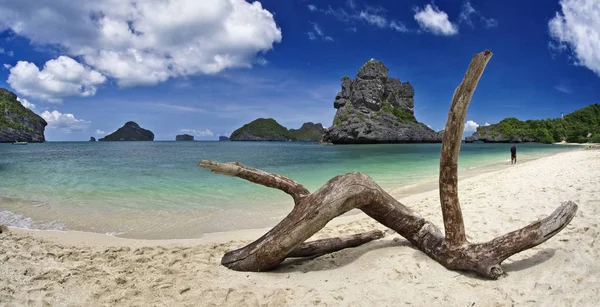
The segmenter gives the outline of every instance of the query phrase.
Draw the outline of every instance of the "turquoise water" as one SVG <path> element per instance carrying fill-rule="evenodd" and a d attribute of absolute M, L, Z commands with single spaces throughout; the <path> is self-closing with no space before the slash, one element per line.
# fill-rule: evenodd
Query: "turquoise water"
<path fill-rule="evenodd" d="M 312 192 L 333 176 L 348 172 L 359 171 L 370 175 L 383 187 L 388 190 L 437 178 L 440 144 L 421 144 L 325 146 L 307 143 L 283 142 L 72 142 L 49 142 L 22 146 L 0 143 L 0 223 L 16 226 L 43 229 L 65 229 L 117 234 L 124 237 L 147 238 L 194 238 L 206 232 L 273 226 L 292 209 L 292 199 L 282 192 L 259 186 L 237 178 L 213 174 L 197 165 L 199 160 L 236 161 L 267 171 L 283 174 L 303 183 Z M 463 144 L 458 167 L 462 171 L 496 163 L 509 164 L 509 144 Z M 567 150 L 563 145 L 518 145 L 520 160 Z"/>

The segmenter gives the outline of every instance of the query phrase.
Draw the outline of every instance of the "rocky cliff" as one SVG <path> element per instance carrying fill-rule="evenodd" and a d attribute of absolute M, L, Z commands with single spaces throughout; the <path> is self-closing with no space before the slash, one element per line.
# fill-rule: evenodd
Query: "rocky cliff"
<path fill-rule="evenodd" d="M 89 140 L 89 142 L 96 142 L 96 141 L 95 137 L 91 136 Z"/>
<path fill-rule="evenodd" d="M 326 132 L 323 141 L 338 144 L 385 143 L 407 143 L 416 142 L 423 143 L 442 142 L 442 133 L 437 133 L 425 125 L 417 121 L 414 115 L 414 90 L 410 82 L 402 82 L 398 79 L 388 77 L 388 68 L 380 61 L 372 59 L 361 66 L 354 80 L 346 76 L 341 80 L 342 91 L 337 94 L 334 101 L 334 106 L 337 110 L 332 126 Z"/>
<path fill-rule="evenodd" d="M 41 117 L 25 107 L 17 100 L 17 95 L 9 91 L 0 87 L 0 142 L 13 142 L 17 141 L 24 142 L 45 142 L 44 132 L 47 122 Z"/>
<path fill-rule="evenodd" d="M 225 136 L 219 136 L 219 141 L 230 141 L 230 138 Z"/>
<path fill-rule="evenodd" d="M 311 122 L 304 123 L 300 129 L 288 129 L 280 124 L 272 118 L 259 118 L 247 124 L 236 130 L 231 134 L 230 139 L 232 141 L 314 141 L 318 141 L 322 139 L 325 130 L 320 123 L 315 124 Z"/>
<path fill-rule="evenodd" d="M 176 137 L 176 141 L 194 141 L 194 136 L 188 134 L 184 134 L 182 135 L 177 135 Z"/>
<path fill-rule="evenodd" d="M 128 121 L 125 125 L 114 132 L 97 141 L 154 141 L 154 134 L 150 131 L 142 128 L 136 123 L 132 121 Z"/>

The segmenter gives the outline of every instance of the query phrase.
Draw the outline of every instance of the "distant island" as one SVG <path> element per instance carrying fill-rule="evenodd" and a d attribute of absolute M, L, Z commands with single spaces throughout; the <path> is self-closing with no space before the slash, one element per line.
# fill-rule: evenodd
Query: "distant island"
<path fill-rule="evenodd" d="M 414 90 L 410 82 L 402 82 L 398 79 L 388 77 L 388 68 L 380 61 L 372 59 L 360 67 L 354 80 L 347 76 L 343 77 L 341 81 L 342 91 L 337 94 L 333 105 L 337 110 L 332 125 L 325 133 L 324 142 L 336 144 L 387 143 L 438 143 L 442 141 L 443 132 L 436 132 L 424 124 L 417 121 L 414 115 Z"/>
<path fill-rule="evenodd" d="M 25 142 L 45 142 L 45 138 L 44 133 L 47 122 L 41 117 L 22 105 L 17 99 L 17 95 L 6 89 L 0 88 L 0 143 Z"/>
<path fill-rule="evenodd" d="M 96 142 L 96 141 L 95 137 L 91 136 L 89 140 L 89 142 Z"/>
<path fill-rule="evenodd" d="M 236 130 L 231 135 L 229 140 L 233 141 L 310 141 L 315 142 L 320 141 L 323 137 L 325 130 L 320 123 L 315 124 L 311 122 L 304 123 L 300 129 L 288 129 L 280 124 L 272 118 L 259 118 L 247 124 Z"/>
<path fill-rule="evenodd" d="M 125 125 L 114 132 L 104 137 L 99 139 L 98 141 L 154 141 L 154 135 L 151 131 L 142 128 L 136 123 L 132 121 L 128 121 Z"/>
<path fill-rule="evenodd" d="M 176 137 L 176 141 L 194 141 L 194 136 L 188 134 L 184 134 L 182 135 L 177 135 Z"/>
<path fill-rule="evenodd" d="M 479 126 L 473 135 L 465 138 L 465 142 L 469 143 L 478 141 L 490 143 L 515 143 L 528 142 L 551 143 L 565 141 L 575 143 L 600 142 L 600 104 L 593 104 L 575 111 L 566 115 L 562 118 L 549 119 L 543 120 L 533 120 L 521 121 L 513 117 L 504 119 L 497 124 L 486 126 Z"/>
<path fill-rule="evenodd" d="M 230 138 L 226 136 L 219 136 L 219 141 L 230 141 Z"/>

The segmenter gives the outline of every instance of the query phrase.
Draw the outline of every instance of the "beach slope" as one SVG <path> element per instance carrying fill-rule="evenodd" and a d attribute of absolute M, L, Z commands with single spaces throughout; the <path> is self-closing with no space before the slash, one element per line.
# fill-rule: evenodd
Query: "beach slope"
<path fill-rule="evenodd" d="M 600 186 L 600 150 L 579 150 L 562 153 L 469 178 L 458 182 L 468 238 L 471 242 L 486 241 L 506 232 L 520 228 L 551 213 L 562 201 L 573 200 L 579 205 L 578 213 L 567 228 L 543 244 L 507 259 L 503 264 L 507 275 L 496 281 L 482 280 L 473 275 L 447 270 L 416 249 L 399 235 L 389 235 L 383 239 L 304 262 L 290 263 L 273 272 L 252 273 L 231 271 L 220 265 L 221 256 L 228 251 L 242 246 L 259 237 L 266 229 L 209 234 L 194 240 L 151 241 L 124 239 L 89 233 L 21 230 L 12 228 L 9 233 L 0 233 L 0 305 L 123 306 L 359 306 L 507 306 L 511 305 L 580 306 L 595 306 L 600 290 Z M 361 214 L 336 219 L 314 237 L 319 238 L 385 228 Z M 438 225 L 442 226 L 438 190 L 401 198 L 402 202 Z"/>

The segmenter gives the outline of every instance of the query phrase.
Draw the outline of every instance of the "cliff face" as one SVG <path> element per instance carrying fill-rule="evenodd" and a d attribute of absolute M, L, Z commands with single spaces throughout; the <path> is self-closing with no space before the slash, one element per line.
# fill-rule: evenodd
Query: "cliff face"
<path fill-rule="evenodd" d="M 272 118 L 259 118 L 247 124 L 236 130 L 231 134 L 230 139 L 232 141 L 314 141 L 318 141 L 322 139 L 325 130 L 320 123 L 315 124 L 311 122 L 304 123 L 300 129 L 288 129 L 280 124 Z"/>
<path fill-rule="evenodd" d="M 141 128 L 136 122 L 130 121 L 113 133 L 108 135 L 102 138 L 97 141 L 154 141 L 154 135 L 151 131 Z"/>
<path fill-rule="evenodd" d="M 337 94 L 333 105 L 337 110 L 332 126 L 328 129 L 324 137 L 324 141 L 336 144 L 371 143 L 399 143 L 422 142 L 442 142 L 442 133 L 437 133 L 423 124 L 417 121 L 414 115 L 414 89 L 409 82 L 401 82 L 398 78 L 388 78 L 388 69 L 381 61 L 371 60 L 362 65 L 353 81 L 347 76 L 342 79 L 342 91 Z"/>
<path fill-rule="evenodd" d="M 177 135 L 176 137 L 176 141 L 194 141 L 194 136 L 186 134 L 182 134 L 184 135 Z"/>
<path fill-rule="evenodd" d="M 47 122 L 41 117 L 25 107 L 17 100 L 17 95 L 9 91 L 0 87 L 0 142 L 13 142 L 17 141 L 24 142 L 45 142 L 44 132 Z"/>

